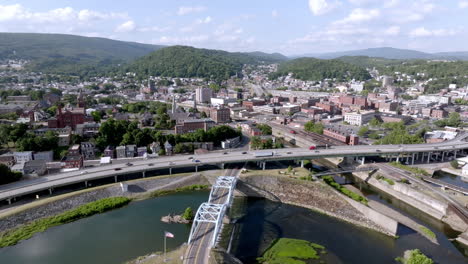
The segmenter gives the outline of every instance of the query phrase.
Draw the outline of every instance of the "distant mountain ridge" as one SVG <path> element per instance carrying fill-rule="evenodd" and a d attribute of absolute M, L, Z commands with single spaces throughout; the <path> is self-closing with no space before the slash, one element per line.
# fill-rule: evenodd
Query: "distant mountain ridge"
<path fill-rule="evenodd" d="M 468 52 L 448 52 L 428 53 L 415 50 L 405 49 L 401 49 L 389 47 L 382 47 L 380 48 L 372 48 L 346 51 L 325 53 L 310 54 L 306 54 L 292 57 L 313 57 L 323 59 L 333 59 L 346 56 L 362 56 L 382 58 L 403 60 L 412 59 L 440 59 L 463 60 L 468 60 Z"/>

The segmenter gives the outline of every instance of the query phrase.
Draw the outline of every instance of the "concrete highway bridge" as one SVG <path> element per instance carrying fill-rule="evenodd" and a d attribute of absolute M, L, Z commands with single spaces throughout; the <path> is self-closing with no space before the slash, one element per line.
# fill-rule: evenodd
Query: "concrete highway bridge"
<path fill-rule="evenodd" d="M 223 168 L 227 164 L 251 162 L 257 162 L 263 169 L 268 161 L 300 161 L 331 157 L 349 157 L 360 158 L 363 164 L 366 157 L 373 157 L 377 156 L 384 157 L 389 160 L 402 161 L 412 164 L 416 161 L 428 163 L 436 159 L 452 159 L 468 150 L 467 134 L 462 134 L 452 140 L 438 143 L 405 145 L 381 145 L 333 146 L 326 149 L 290 148 L 286 149 L 262 150 L 262 154 L 270 151 L 271 155 L 256 155 L 256 151 L 232 151 L 225 154 L 217 153 L 211 153 L 199 155 L 193 155 L 193 159 L 188 159 L 187 155 L 170 156 L 153 159 L 134 161 L 131 167 L 123 164 L 115 164 L 92 168 L 87 168 L 82 170 L 41 177 L 33 180 L 26 180 L 0 186 L 0 201 L 14 202 L 14 198 L 46 191 L 52 193 L 54 188 L 77 184 L 88 186 L 88 181 L 110 178 L 118 181 L 119 176 L 138 173 L 145 177 L 147 171 L 166 170 L 170 173 L 177 168 L 193 168 L 196 172 L 200 166 L 213 165 Z"/>
<path fill-rule="evenodd" d="M 184 261 L 184 264 L 201 264 L 208 263 L 208 257 L 211 249 L 215 244 L 221 230 L 222 224 L 226 211 L 231 205 L 233 197 L 233 193 L 236 186 L 237 178 L 240 171 L 237 169 L 227 170 L 227 176 L 220 176 L 213 185 L 207 202 L 200 205 L 195 216 L 188 242 L 188 247 Z"/>

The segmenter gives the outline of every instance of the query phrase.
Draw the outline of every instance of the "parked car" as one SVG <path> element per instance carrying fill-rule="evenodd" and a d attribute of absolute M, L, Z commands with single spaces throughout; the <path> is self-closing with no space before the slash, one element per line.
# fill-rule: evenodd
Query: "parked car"
<path fill-rule="evenodd" d="M 133 164 L 131 163 L 126 163 L 126 166 L 133 166 Z"/>

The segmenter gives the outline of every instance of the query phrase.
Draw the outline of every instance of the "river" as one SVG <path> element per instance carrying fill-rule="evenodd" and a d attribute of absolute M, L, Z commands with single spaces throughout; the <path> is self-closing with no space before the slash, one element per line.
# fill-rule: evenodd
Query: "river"
<path fill-rule="evenodd" d="M 163 251 L 164 230 L 173 233 L 175 237 L 167 239 L 167 250 L 174 249 L 187 241 L 190 230 L 190 225 L 174 224 L 167 224 L 160 221 L 161 217 L 170 213 L 181 213 L 189 206 L 196 210 L 200 204 L 208 199 L 209 192 L 205 191 L 196 192 L 185 192 L 131 203 L 126 207 L 76 221 L 72 223 L 51 228 L 44 232 L 37 234 L 30 239 L 21 242 L 14 246 L 0 249 L 0 263 L 9 264 L 74 264 L 91 263 L 110 264 L 121 263 L 155 251 Z"/>
<path fill-rule="evenodd" d="M 262 199 L 250 198 L 236 202 L 237 206 L 244 207 L 244 212 L 237 222 L 237 235 L 233 241 L 232 253 L 246 264 L 255 263 L 256 257 L 260 256 L 275 239 L 283 237 L 301 239 L 320 244 L 326 247 L 328 253 L 324 259 L 327 264 L 380 263 L 396 263 L 393 259 L 402 255 L 405 250 L 418 248 L 431 257 L 438 263 L 445 264 L 445 263 L 458 264 L 466 263 L 465 257 L 450 244 L 438 246 L 423 238 L 418 234 L 408 229 L 401 233 L 399 239 L 394 239 L 369 229 L 359 227 L 331 217 L 300 207 L 278 203 Z"/>

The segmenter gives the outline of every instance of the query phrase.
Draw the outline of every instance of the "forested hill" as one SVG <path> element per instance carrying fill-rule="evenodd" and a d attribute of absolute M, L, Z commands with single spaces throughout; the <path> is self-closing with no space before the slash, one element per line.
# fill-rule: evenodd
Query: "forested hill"
<path fill-rule="evenodd" d="M 156 51 L 135 61 L 125 68 L 125 71 L 134 72 L 141 76 L 146 76 L 151 75 L 156 76 L 179 77 L 193 77 L 208 78 L 214 80 L 225 80 L 236 74 L 241 74 L 243 65 L 246 64 L 272 63 L 284 60 L 286 57 L 273 54 L 269 54 L 257 52 L 249 53 L 243 53 L 237 52 L 233 53 L 219 50 L 202 49 L 185 46 L 171 46 Z"/>
<path fill-rule="evenodd" d="M 126 63 L 161 48 L 162 46 L 120 41 L 102 38 L 86 37 L 72 35 L 56 34 L 16 33 L 0 33 L 0 59 L 23 59 L 30 60 L 29 69 L 48 73 L 85 74 L 85 75 L 100 71 L 104 68 L 110 68 L 120 64 Z"/>
<path fill-rule="evenodd" d="M 358 80 L 366 80 L 372 78 L 365 68 L 338 60 L 326 60 L 311 58 L 299 58 L 289 61 L 283 62 L 278 66 L 278 71 L 270 75 L 271 78 L 277 78 L 281 76 L 285 76 L 292 72 L 294 77 L 302 80 L 319 81 L 328 78 L 335 78 L 339 80 L 349 80 L 353 79 Z"/>

